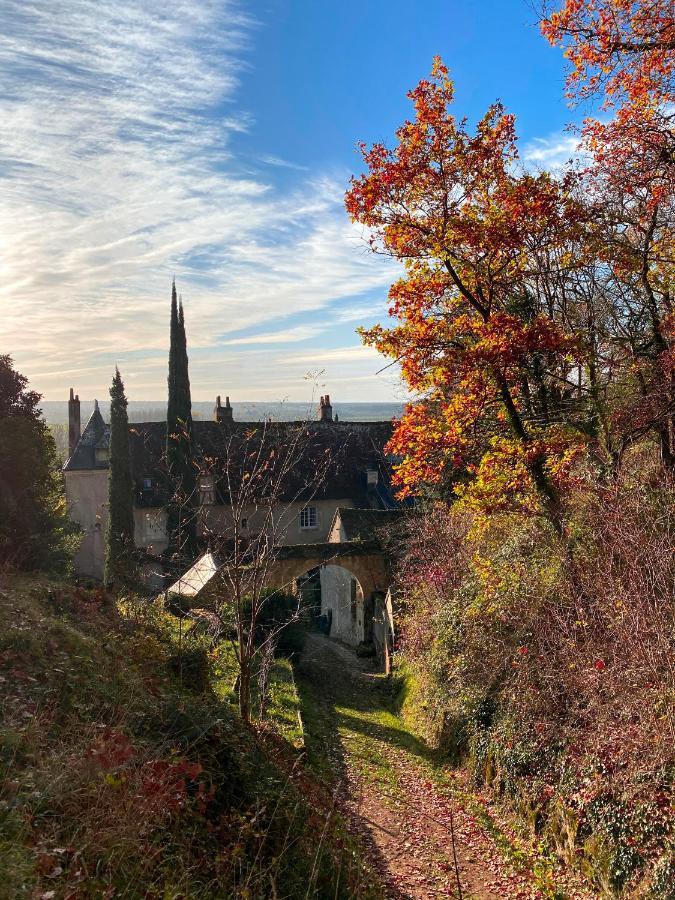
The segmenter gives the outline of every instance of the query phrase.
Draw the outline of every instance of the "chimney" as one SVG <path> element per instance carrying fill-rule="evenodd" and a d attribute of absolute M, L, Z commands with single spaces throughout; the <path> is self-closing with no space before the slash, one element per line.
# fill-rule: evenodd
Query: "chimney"
<path fill-rule="evenodd" d="M 214 411 L 214 421 L 221 423 L 233 423 L 233 410 L 230 404 L 229 396 L 226 396 L 226 402 L 224 408 L 221 404 L 221 398 L 219 394 L 216 399 L 216 405 Z"/>
<path fill-rule="evenodd" d="M 73 388 L 70 388 L 70 394 L 68 402 L 68 412 L 69 430 L 68 435 L 69 457 L 72 455 L 79 440 L 81 432 L 80 403 L 79 395 L 74 395 Z"/>
<path fill-rule="evenodd" d="M 332 408 L 329 395 L 328 394 L 320 398 L 319 421 L 326 422 L 333 422 Z"/>

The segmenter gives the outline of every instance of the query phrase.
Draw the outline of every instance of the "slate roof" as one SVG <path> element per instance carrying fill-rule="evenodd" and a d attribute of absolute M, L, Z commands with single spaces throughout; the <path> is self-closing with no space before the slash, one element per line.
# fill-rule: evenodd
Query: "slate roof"
<path fill-rule="evenodd" d="M 344 531 L 343 541 L 365 541 L 372 540 L 373 536 L 377 534 L 378 530 L 399 521 L 404 512 L 404 509 L 342 508 L 336 509 L 333 526 L 338 519 Z"/>
<path fill-rule="evenodd" d="M 110 428 L 104 421 L 97 403 L 85 427 L 72 455 L 64 466 L 64 471 L 85 470 L 107 468 L 107 461 L 97 464 L 95 449 L 109 449 Z"/>
<path fill-rule="evenodd" d="M 246 458 L 263 440 L 268 450 L 275 446 L 282 449 L 298 437 L 302 450 L 298 462 L 284 477 L 284 499 L 302 499 L 309 491 L 314 499 L 350 499 L 358 505 L 366 506 L 370 502 L 366 476 L 367 469 L 378 469 L 382 485 L 389 484 L 390 462 L 383 450 L 392 433 L 391 422 L 274 422 L 270 423 L 250 422 L 227 423 L 196 420 L 193 424 L 193 440 L 201 471 L 213 474 L 216 490 L 216 502 L 227 502 L 227 485 L 237 483 L 247 469 Z M 162 486 L 166 479 L 164 461 L 167 425 L 163 422 L 132 423 L 129 430 L 132 473 L 137 487 L 136 504 L 147 506 L 163 505 Z M 105 424 L 99 411 L 95 408 L 73 453 L 63 469 L 67 472 L 106 468 L 108 462 L 96 463 L 95 448 L 109 447 L 109 426 Z M 145 478 L 153 479 L 153 488 L 144 490 Z M 316 473 L 324 469 L 326 474 L 317 482 Z"/>

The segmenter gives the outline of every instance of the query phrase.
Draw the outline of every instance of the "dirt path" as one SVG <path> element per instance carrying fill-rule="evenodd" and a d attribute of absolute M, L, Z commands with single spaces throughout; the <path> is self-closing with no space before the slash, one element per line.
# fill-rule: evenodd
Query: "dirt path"
<path fill-rule="evenodd" d="M 547 895 L 535 879 L 521 849 L 514 845 L 516 865 L 508 844 L 516 836 L 504 834 L 489 808 L 489 800 L 469 795 L 460 775 L 440 771 L 433 765 L 428 749 L 406 729 L 399 718 L 387 709 L 384 678 L 370 673 L 367 665 L 346 648 L 319 635 L 311 634 L 298 669 L 298 684 L 303 705 L 308 751 L 315 765 L 330 772 L 338 786 L 339 800 L 354 830 L 359 832 L 367 844 L 373 866 L 380 872 L 388 897 L 413 900 L 446 897 L 480 900 L 499 898 L 543 898 Z M 577 899 L 590 896 L 563 883 L 563 874 L 556 874 L 550 886 L 562 891 L 558 895 Z"/>

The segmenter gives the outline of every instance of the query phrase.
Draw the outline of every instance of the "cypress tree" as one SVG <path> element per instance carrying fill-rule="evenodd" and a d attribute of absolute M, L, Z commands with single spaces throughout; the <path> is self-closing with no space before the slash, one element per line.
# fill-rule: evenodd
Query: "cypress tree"
<path fill-rule="evenodd" d="M 170 323 L 170 340 L 168 370 L 168 394 L 166 448 L 167 463 L 170 471 L 174 468 L 175 462 L 176 441 L 175 436 L 177 429 L 177 404 L 176 375 L 179 339 L 178 338 L 178 310 L 175 279 L 172 284 Z"/>
<path fill-rule="evenodd" d="M 185 322 L 182 300 L 177 300 L 175 280 L 172 285 L 167 417 L 167 462 L 173 499 L 169 505 L 167 525 L 171 546 L 181 554 L 191 555 L 196 552 L 195 501 L 196 472 L 193 458 L 191 402 Z"/>
<path fill-rule="evenodd" d="M 127 583 L 132 579 L 134 572 L 134 549 L 133 482 L 131 473 L 127 403 L 120 371 L 116 368 L 110 391 L 111 401 L 108 493 L 109 499 L 104 580 L 106 585 Z"/>

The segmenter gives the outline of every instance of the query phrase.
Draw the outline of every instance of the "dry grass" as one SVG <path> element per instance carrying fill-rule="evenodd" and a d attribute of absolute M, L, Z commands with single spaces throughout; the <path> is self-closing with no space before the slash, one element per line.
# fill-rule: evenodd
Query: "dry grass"
<path fill-rule="evenodd" d="M 0 644 L 0 898 L 199 897 L 365 897 L 357 849 L 334 814 L 330 793 L 312 779 L 291 741 L 273 727 L 275 721 L 285 722 L 291 739 L 297 722 L 293 688 L 282 660 L 272 688 L 271 721 L 263 730 L 242 728 L 231 700 L 231 673 L 226 654 L 197 639 L 180 642 L 197 658 L 202 651 L 208 663 L 206 686 L 174 674 L 171 663 L 177 651 L 177 622 L 160 608 L 133 601 L 111 607 L 103 594 L 37 578 L 4 576 L 0 582 L 0 614 L 4 623 Z M 315 834 L 327 835 L 317 851 Z"/>

